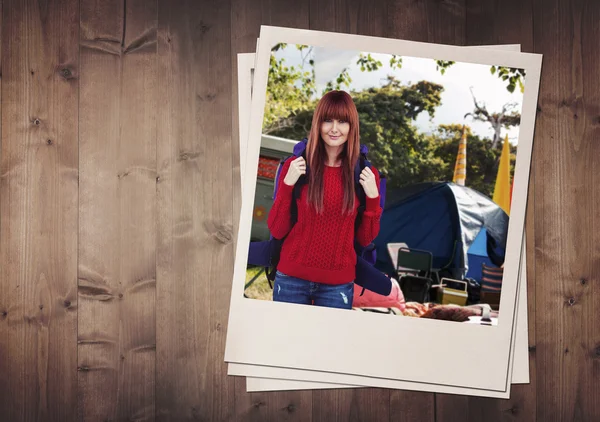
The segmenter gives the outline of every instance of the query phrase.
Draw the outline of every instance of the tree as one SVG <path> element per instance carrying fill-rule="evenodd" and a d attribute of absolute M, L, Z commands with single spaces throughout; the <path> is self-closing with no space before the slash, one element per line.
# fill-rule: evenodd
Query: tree
<path fill-rule="evenodd" d="M 495 149 L 500 141 L 500 134 L 503 127 L 507 129 L 520 124 L 521 115 L 518 111 L 514 110 L 517 104 L 515 103 L 510 103 L 503 105 L 502 110 L 498 113 L 490 113 L 484 104 L 478 103 L 471 89 L 471 93 L 475 108 L 473 112 L 465 114 L 465 118 L 470 115 L 475 120 L 489 123 L 492 127 L 494 131 L 494 135 L 491 147 Z"/>
<path fill-rule="evenodd" d="M 501 154 L 501 149 L 491 147 L 492 140 L 478 137 L 472 133 L 470 127 L 466 125 L 467 137 L 467 157 L 466 186 L 476 190 L 492 198 L 498 169 L 498 161 Z M 435 146 L 434 155 L 449 165 L 438 180 L 452 181 L 454 165 L 462 132 L 463 124 L 451 124 L 449 125 L 439 125 L 436 131 L 431 137 L 431 141 Z M 516 158 L 516 147 L 511 145 L 511 174 L 514 174 L 514 166 Z"/>
<path fill-rule="evenodd" d="M 500 78 L 505 81 L 508 81 L 507 90 L 512 93 L 513 93 L 515 89 L 517 84 L 518 84 L 520 88 L 520 92 L 523 93 L 524 89 L 523 79 L 525 78 L 526 73 L 524 69 L 503 67 L 504 66 L 492 66 L 490 69 L 491 73 L 493 74 L 497 73 Z"/>
<path fill-rule="evenodd" d="M 268 134 L 278 130 L 288 125 L 295 114 L 312 107 L 314 102 L 313 95 L 316 90 L 314 79 L 314 68 L 308 71 L 294 66 L 286 66 L 284 58 L 277 60 L 272 52 L 270 62 L 267 86 L 267 94 L 263 127 L 263 133 Z M 287 46 L 283 42 L 273 47 L 273 53 Z M 308 47 L 303 45 L 295 45 L 301 53 Z"/>
<path fill-rule="evenodd" d="M 420 134 L 413 122 L 425 111 L 433 118 L 436 108 L 440 105 L 443 86 L 425 80 L 407 86 L 390 74 L 381 87 L 374 87 L 358 92 L 351 92 L 359 113 L 361 142 L 368 146 L 370 159 L 380 172 L 388 176 L 388 186 L 392 188 L 427 181 L 451 181 L 462 129 L 462 125 L 441 125 L 433 135 Z M 296 44 L 302 58 L 300 66 L 286 66 L 283 58 L 278 59 L 272 54 L 268 85 L 268 94 L 263 133 L 299 140 L 308 135 L 318 96 L 315 80 L 313 48 Z M 494 129 L 494 139 L 482 139 L 469 132 L 467 144 L 467 185 L 491 197 L 497 172 L 497 165 L 501 151 L 496 146 L 500 138 L 500 128 L 519 125 L 520 114 L 512 110 L 512 104 L 505 105 L 500 113 L 489 113 L 484 104 L 480 104 L 472 93 L 475 106 L 474 112 L 466 114 L 474 119 L 489 122 Z M 374 71 L 383 66 L 382 62 L 367 54 L 359 54 L 356 63 L 364 71 Z M 328 83 L 325 90 L 350 87 L 352 82 L 346 67 L 336 78 Z M 390 67 L 402 67 L 402 56 L 390 56 Z M 436 64 L 442 73 L 455 62 L 436 60 Z M 278 44 L 274 49 L 286 48 L 286 44 Z"/>
<path fill-rule="evenodd" d="M 275 53 L 290 46 L 285 43 L 278 43 L 272 49 L 267 86 L 267 98 L 263 123 L 263 134 L 272 134 L 282 130 L 290 125 L 297 113 L 310 109 L 314 109 L 317 93 L 315 81 L 314 58 L 314 48 L 306 45 L 294 45 L 301 57 L 301 66 L 286 66 L 284 58 L 276 59 Z M 328 82 L 320 96 L 331 90 L 337 90 L 350 87 L 352 82 L 348 67 L 342 69 L 336 78 Z M 372 72 L 379 69 L 384 65 L 381 61 L 376 59 L 369 53 L 360 53 L 355 63 L 362 72 Z M 389 61 L 390 69 L 402 69 L 402 57 L 391 54 Z"/>
<path fill-rule="evenodd" d="M 443 86 L 425 81 L 408 86 L 402 84 L 391 76 L 384 86 L 351 93 L 359 113 L 361 142 L 369 148 L 369 157 L 377 169 L 388 177 L 388 184 L 391 188 L 428 180 L 437 180 L 442 175 L 448 164 L 434 155 L 435 145 L 425 136 L 419 133 L 413 122 L 422 112 L 427 112 L 430 116 L 434 115 L 436 107 L 440 104 Z M 291 124 L 276 131 L 272 134 L 290 139 L 302 139 L 308 135 L 314 110 L 299 111 L 293 118 Z"/>
<path fill-rule="evenodd" d="M 522 94 L 524 91 L 524 87 L 523 80 L 527 72 L 523 69 L 517 68 L 512 68 L 501 66 L 491 66 L 490 71 L 493 75 L 495 74 L 504 81 L 507 81 L 506 89 L 512 94 L 518 84 Z M 436 60 L 436 70 L 439 70 L 442 75 L 444 74 L 446 70 L 457 62 L 451 61 Z"/>

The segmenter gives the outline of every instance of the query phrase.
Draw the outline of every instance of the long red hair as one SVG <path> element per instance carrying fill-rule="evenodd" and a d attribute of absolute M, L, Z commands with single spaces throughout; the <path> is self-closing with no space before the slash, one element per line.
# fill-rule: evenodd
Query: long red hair
<path fill-rule="evenodd" d="M 318 213 L 323 210 L 323 194 L 324 188 L 323 177 L 327 154 L 321 134 L 322 123 L 327 119 L 334 119 L 347 121 L 350 126 L 347 140 L 338 158 L 341 158 L 342 178 L 344 189 L 344 199 L 343 212 L 352 213 L 355 207 L 354 168 L 359 157 L 360 150 L 359 129 L 359 119 L 356 107 L 350 95 L 343 91 L 334 91 L 329 92 L 322 97 L 316 106 L 308 139 L 307 152 L 307 162 L 310 172 L 308 183 L 308 201 L 313 204 Z"/>

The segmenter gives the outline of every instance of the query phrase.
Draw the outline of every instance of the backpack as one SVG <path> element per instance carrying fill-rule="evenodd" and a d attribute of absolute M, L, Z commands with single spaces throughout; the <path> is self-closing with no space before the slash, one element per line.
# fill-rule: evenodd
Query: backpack
<path fill-rule="evenodd" d="M 357 255 L 356 278 L 354 283 L 363 287 L 361 294 L 367 289 L 386 296 L 390 294 L 392 287 L 391 280 L 373 266 L 376 260 L 376 251 L 374 242 L 363 248 L 356 240 L 354 246 Z M 271 235 L 269 241 L 251 242 L 248 258 L 248 264 L 261 266 L 265 267 L 265 272 L 271 288 L 274 281 L 282 247 L 287 236 L 281 239 L 276 239 Z M 361 145 L 359 157 L 354 172 L 355 191 L 359 200 L 358 214 L 355 223 L 355 233 L 359 226 L 366 204 L 366 195 L 358 180 L 364 168 L 372 166 L 366 156 L 368 149 L 365 145 Z M 276 198 L 281 169 L 288 160 L 304 156 L 308 140 L 305 138 L 294 146 L 293 155 L 282 159 L 276 171 L 273 199 Z M 306 184 L 310 170 L 307 166 L 306 174 L 301 176 L 294 186 L 291 210 L 291 217 L 292 227 L 297 221 L 297 200 L 300 196 L 302 187 Z M 386 179 L 384 175 L 380 175 L 379 193 L 380 199 L 380 205 L 383 209 L 385 203 Z"/>

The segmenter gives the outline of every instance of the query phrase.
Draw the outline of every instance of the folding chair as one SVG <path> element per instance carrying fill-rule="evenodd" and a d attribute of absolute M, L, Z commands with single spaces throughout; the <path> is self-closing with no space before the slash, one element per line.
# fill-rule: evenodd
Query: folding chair
<path fill-rule="evenodd" d="M 480 297 L 480 303 L 486 303 L 490 305 L 493 310 L 498 310 L 499 308 L 501 290 L 503 275 L 503 268 L 491 267 L 483 263 L 482 266 L 481 292 Z"/>
<path fill-rule="evenodd" d="M 454 263 L 454 258 L 455 258 L 459 243 L 459 241 L 455 240 L 453 246 L 452 254 L 450 258 L 445 264 L 438 268 L 432 268 L 432 277 L 436 280 L 438 285 L 441 284 L 440 277 L 440 273 L 441 271 L 449 269 L 453 267 Z"/>
<path fill-rule="evenodd" d="M 400 248 L 398 251 L 397 263 L 396 267 L 400 286 L 406 301 L 410 301 L 424 303 L 430 301 L 430 290 L 433 284 L 431 277 L 431 272 L 433 257 L 429 251 L 405 248 Z"/>

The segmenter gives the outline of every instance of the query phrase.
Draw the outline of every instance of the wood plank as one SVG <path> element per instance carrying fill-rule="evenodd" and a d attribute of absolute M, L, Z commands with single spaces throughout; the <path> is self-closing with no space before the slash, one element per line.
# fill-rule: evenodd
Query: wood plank
<path fill-rule="evenodd" d="M 77 174 L 78 22 L 77 1 L 68 0 L 41 5 L 36 2 L 3 1 L 1 36 L 2 76 L 0 166 L 0 325 L 1 419 L 13 421 L 56 420 L 76 420 L 77 379 L 75 371 L 77 355 L 76 345 L 77 309 L 76 285 L 77 269 Z"/>
<path fill-rule="evenodd" d="M 236 148 L 232 148 L 234 162 L 238 162 L 239 152 L 239 141 L 237 137 L 238 126 L 237 89 L 237 53 L 256 52 L 256 40 L 259 36 L 260 25 L 283 26 L 301 28 L 308 28 L 308 1 L 304 0 L 297 2 L 291 9 L 289 3 L 264 0 L 260 3 L 244 0 L 232 0 L 231 27 L 236 29 L 232 36 L 232 67 L 235 69 L 232 76 L 233 85 L 236 86 L 232 100 L 234 107 L 233 119 Z M 312 416 L 312 391 L 297 391 L 246 393 L 246 377 L 235 377 L 236 404 L 235 412 L 237 420 L 252 421 L 288 420 L 305 421 L 310 421 Z M 240 190 L 235 190 L 234 195 L 234 201 L 235 219 L 234 232 L 237 236 L 239 217 L 239 210 L 241 206 Z M 234 171 L 234 177 L 237 183 L 239 176 Z"/>
<path fill-rule="evenodd" d="M 465 45 L 465 33 L 466 7 L 465 0 L 458 0 L 450 2 L 436 2 L 430 1 L 426 2 L 427 25 L 426 27 L 428 32 L 427 41 L 429 42 L 456 45 Z M 436 422 L 467 420 L 468 416 L 468 397 L 449 394 L 439 394 L 435 393 L 435 418 Z"/>
<path fill-rule="evenodd" d="M 313 393 L 313 421 L 358 421 L 373 420 L 377 421 L 396 420 L 396 418 L 390 419 L 390 408 L 389 391 L 381 388 L 354 388 L 348 389 L 315 390 Z"/>
<path fill-rule="evenodd" d="M 521 44 L 521 51 L 533 52 L 533 27 L 532 4 L 531 0 L 519 0 L 483 2 L 467 0 L 466 29 L 466 45 L 503 44 Z M 531 352 L 530 367 L 531 384 L 517 385 L 511 385 L 511 396 L 509 400 L 469 397 L 469 421 L 499 421 L 507 419 L 516 420 L 536 420 L 535 369 L 535 354 Z M 534 257 L 535 243 L 534 233 L 535 163 L 535 151 L 539 145 L 538 140 L 534 140 L 534 149 L 529 183 L 528 206 L 526 219 L 527 251 L 528 315 L 529 344 L 535 351 L 535 320 L 534 316 L 535 306 L 535 261 Z"/>
<path fill-rule="evenodd" d="M 233 186 L 233 210 L 234 214 L 233 225 L 234 241 L 237 245 L 241 204 L 241 182 L 238 181 L 240 169 L 239 158 L 239 119 L 237 75 L 237 53 L 256 53 L 256 41 L 259 36 L 261 22 L 267 24 L 262 12 L 264 7 L 261 1 L 260 6 L 247 0 L 231 0 L 231 26 L 232 30 L 231 43 L 232 91 L 232 140 Z M 266 408 L 267 403 L 270 405 L 279 398 L 275 395 L 264 393 L 246 393 L 246 377 L 234 377 L 235 403 L 235 420 L 246 421 L 258 421 L 268 420 L 266 413 L 270 412 L 270 407 Z M 232 264 L 236 261 L 234 252 Z M 247 177 L 241 174 L 242 178 Z"/>
<path fill-rule="evenodd" d="M 251 422 L 276 421 L 295 421 L 302 422 L 312 420 L 312 391 L 308 390 L 288 391 L 260 392 L 246 393 L 245 377 L 236 377 L 236 411 L 235 420 Z"/>
<path fill-rule="evenodd" d="M 8 325 L 9 293 L 10 291 L 8 277 L 3 270 L 8 267 L 4 264 L 4 255 L 2 255 L 3 234 L 2 227 L 2 222 L 5 208 L 3 205 L 2 196 L 6 197 L 5 190 L 5 168 L 3 158 L 2 128 L 3 126 L 1 118 L 2 114 L 2 69 L 1 65 L 2 61 L 3 39 L 3 30 L 5 27 L 3 23 L 3 3 L 0 1 L 0 373 L 7 375 L 0 377 L 0 391 L 9 391 L 10 387 L 9 374 L 9 332 Z M 8 416 L 11 405 L 9 394 L 2 394 L 0 397 L 0 413 Z"/>
<path fill-rule="evenodd" d="M 233 415 L 234 383 L 232 378 L 227 377 L 223 354 L 232 276 L 233 248 L 232 171 L 231 85 L 232 81 L 230 47 L 230 1 L 215 2 L 203 1 L 182 3 L 163 0 L 158 2 L 158 58 L 159 74 L 158 171 L 157 200 L 158 208 L 157 293 L 157 374 L 156 397 L 158 420 L 228 420 Z"/>
<path fill-rule="evenodd" d="M 460 45 L 464 44 L 465 0 L 449 2 L 414 2 L 408 1 L 390 2 L 388 14 L 388 36 L 408 40 Z M 400 415 L 406 420 L 411 420 L 417 415 L 422 421 L 445 420 L 465 420 L 467 415 L 466 410 L 467 397 L 463 396 L 404 391 L 391 391 L 390 416 Z"/>
<path fill-rule="evenodd" d="M 349 0 L 345 1 L 325 0 L 311 0 L 310 5 L 310 29 L 376 36 L 383 36 L 385 31 L 385 13 L 387 6 L 386 1 L 378 1 L 364 2 Z M 313 390 L 313 420 L 318 421 L 375 420 L 389 420 L 389 390 L 370 388 L 355 388 L 347 389 Z"/>
<path fill-rule="evenodd" d="M 310 28 L 322 30 L 372 36 L 386 36 L 387 0 L 378 0 L 366 2 L 356 0 L 340 1 L 317 1 L 310 2 Z M 381 421 L 390 420 L 390 390 L 377 388 L 352 388 L 354 389 L 318 390 L 313 391 L 313 420 L 318 421 L 346 421 L 377 420 Z"/>
<path fill-rule="evenodd" d="M 429 393 L 419 392 L 400 390 L 391 391 L 390 398 L 390 421 L 407 422 L 430 422 L 435 420 L 435 393 Z"/>
<path fill-rule="evenodd" d="M 502 1 L 498 0 L 493 0 L 485 2 L 480 2 L 476 0 L 466 0 L 466 45 L 504 44 L 521 44 L 521 51 L 533 52 L 533 39 L 532 0 L 523 1 L 513 0 Z"/>
<path fill-rule="evenodd" d="M 468 420 L 469 414 L 469 397 L 467 396 L 448 394 L 435 393 L 435 422 L 445 422 L 464 421 Z"/>
<path fill-rule="evenodd" d="M 156 253 L 156 87 L 157 81 L 156 58 L 156 4 L 139 1 L 114 1 L 108 4 L 84 0 L 81 4 L 81 85 L 80 108 L 80 212 L 78 366 L 79 382 L 79 418 L 87 420 L 153 420 L 155 412 L 154 394 L 156 345 L 155 325 Z"/>
<path fill-rule="evenodd" d="M 263 1 L 259 6 L 242 0 L 187 6 L 161 1 L 160 61 L 150 60 L 157 12 L 155 3 L 109 2 L 76 4 L 68 0 L 56 3 L 1 1 L 0 55 L 2 62 L 0 173 L 0 374 L 0 415 L 9 420 L 58 420 L 153 419 L 154 367 L 150 338 L 160 335 L 156 419 L 250 420 L 373 419 L 366 409 L 386 407 L 376 389 L 347 392 L 245 393 L 245 379 L 235 383 L 227 376 L 222 360 L 233 254 L 239 204 L 237 126 L 231 132 L 228 112 L 237 118 L 235 91 L 229 87 L 237 75 L 228 72 L 237 52 L 253 50 L 260 23 L 308 27 L 308 2 L 293 8 L 289 2 Z M 600 420 L 598 302 L 597 263 L 597 177 L 593 172 L 597 151 L 599 100 L 597 51 L 599 4 L 575 0 L 486 2 L 466 1 L 466 23 L 461 30 L 461 1 L 397 1 L 379 10 L 378 3 L 357 4 L 352 0 L 311 1 L 311 21 L 323 22 L 323 29 L 392 36 L 413 40 L 480 44 L 520 42 L 525 49 L 545 54 L 527 217 L 529 322 L 532 385 L 513 386 L 510 401 L 436 395 L 403 391 L 391 392 L 388 420 L 434 420 L 435 410 L 445 420 Z M 160 272 L 156 322 L 153 281 L 126 290 L 135 281 L 156 279 L 156 265 Z M 377 28 L 380 10 L 390 12 L 381 29 Z M 77 341 L 77 307 L 81 308 L 79 347 Z M 77 250 L 78 215 L 81 223 L 81 250 Z M 79 65 L 78 29 L 81 33 L 82 70 Z M 234 197 L 216 193 L 234 186 Z M 107 283 L 91 291 L 89 281 Z M 80 383 L 79 415 L 76 402 L 78 376 Z M 82 286 L 77 298 L 77 270 Z M 89 298 L 100 297 L 104 288 L 106 302 Z M 140 344 L 139 351 L 120 354 Z M 206 152 L 202 158 L 184 153 Z M 161 232 L 151 231 L 157 219 Z M 149 197 L 157 189 L 159 202 Z"/>
<path fill-rule="evenodd" d="M 533 1 L 535 50 L 544 54 L 537 129 L 537 139 L 541 141 L 537 148 L 535 205 L 536 299 L 536 363 L 537 419 L 546 421 L 563 420 L 600 420 L 600 363 L 598 322 L 600 294 L 598 287 L 598 195 L 597 191 L 598 177 L 594 171 L 600 152 L 598 143 L 600 88 L 596 81 L 600 69 L 597 51 L 599 32 L 600 6 L 597 2 Z"/>

